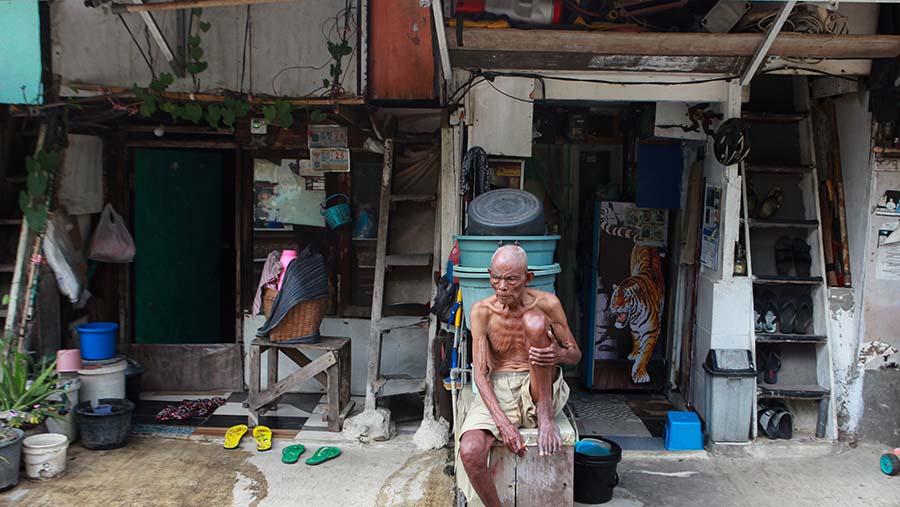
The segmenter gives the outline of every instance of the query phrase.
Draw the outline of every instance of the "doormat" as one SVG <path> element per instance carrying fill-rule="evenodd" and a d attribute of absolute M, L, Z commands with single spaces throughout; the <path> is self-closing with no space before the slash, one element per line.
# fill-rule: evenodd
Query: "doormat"
<path fill-rule="evenodd" d="M 641 420 L 632 410 L 628 404 L 624 395 L 612 394 L 596 394 L 574 393 L 570 398 L 569 403 L 578 426 L 579 434 L 583 435 L 608 436 L 649 437 L 652 435 Z"/>
<path fill-rule="evenodd" d="M 278 404 L 277 409 L 268 411 L 260 417 L 259 423 L 268 427 L 273 430 L 273 435 L 277 438 L 292 438 L 303 426 L 323 396 L 319 394 L 290 393 L 283 395 Z M 248 424 L 249 412 L 243 405 L 247 398 L 247 392 L 233 393 L 227 398 L 227 402 L 199 424 L 195 434 L 215 437 L 222 436 L 229 427 L 239 424 Z"/>

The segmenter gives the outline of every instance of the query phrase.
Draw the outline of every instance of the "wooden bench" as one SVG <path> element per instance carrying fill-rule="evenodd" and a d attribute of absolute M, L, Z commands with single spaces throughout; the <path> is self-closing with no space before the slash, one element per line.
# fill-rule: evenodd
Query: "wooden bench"
<path fill-rule="evenodd" d="M 326 388 L 327 404 L 326 418 L 329 431 L 337 432 L 341 431 L 343 422 L 355 403 L 350 400 L 351 370 L 351 344 L 349 338 L 323 337 L 319 343 L 311 344 L 298 344 L 282 343 L 254 340 L 250 348 L 250 389 L 248 398 L 249 418 L 248 425 L 252 427 L 258 425 L 260 416 L 275 406 L 283 395 L 310 379 L 314 378 Z M 278 355 L 279 351 L 298 365 L 299 369 L 278 381 Z M 268 350 L 267 385 L 266 391 L 261 390 L 261 354 Z M 303 351 L 323 351 L 321 355 L 311 360 Z"/>
<path fill-rule="evenodd" d="M 512 505 L 519 507 L 541 507 L 551 505 L 555 507 L 571 507 L 574 503 L 573 495 L 574 463 L 574 446 L 577 439 L 576 430 L 562 411 L 555 419 L 562 438 L 562 450 L 553 456 L 540 457 L 537 450 L 538 432 L 537 428 L 519 429 L 527 449 L 525 456 L 520 458 L 499 441 L 495 441 L 489 460 L 490 466 L 494 471 L 494 483 L 503 506 Z M 458 405 L 458 419 L 453 425 L 458 430 L 461 425 L 468 407 L 475 395 L 469 385 L 460 391 Z M 459 459 L 458 444 L 461 435 L 456 434 L 456 477 L 465 472 Z M 484 506 L 478 498 L 467 503 L 468 507 Z"/>

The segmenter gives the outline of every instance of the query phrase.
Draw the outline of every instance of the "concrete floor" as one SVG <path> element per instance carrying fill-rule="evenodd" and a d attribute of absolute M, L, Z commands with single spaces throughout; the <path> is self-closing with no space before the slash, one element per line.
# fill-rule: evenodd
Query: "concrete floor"
<path fill-rule="evenodd" d="M 449 453 L 444 450 L 419 453 L 408 435 L 401 435 L 389 442 L 370 444 L 305 441 L 308 456 L 318 444 L 340 445 L 343 455 L 315 468 L 304 464 L 286 465 L 280 462 L 280 449 L 293 442 L 279 439 L 271 451 L 258 453 L 252 440 L 246 437 L 239 450 L 223 451 L 220 440 L 200 441 L 133 437 L 126 448 L 110 451 L 88 451 L 75 444 L 70 448 L 67 474 L 62 478 L 40 483 L 24 480 L 13 490 L 0 494 L 0 506 L 202 506 L 344 506 L 453 507 L 453 479 L 443 473 Z M 620 483 L 607 507 L 680 506 L 816 507 L 829 506 L 900 506 L 900 477 L 885 477 L 877 467 L 882 448 L 863 445 L 836 453 L 804 453 L 802 458 L 773 457 L 769 455 L 737 459 L 694 453 L 682 457 L 656 453 L 626 453 L 619 467 Z"/>

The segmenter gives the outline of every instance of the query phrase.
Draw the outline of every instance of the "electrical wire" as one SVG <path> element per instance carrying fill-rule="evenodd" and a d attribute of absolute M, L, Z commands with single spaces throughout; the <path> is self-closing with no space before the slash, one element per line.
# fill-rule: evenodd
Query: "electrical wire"
<path fill-rule="evenodd" d="M 156 78 L 155 72 L 150 60 L 144 52 L 143 49 L 138 42 L 135 36 L 125 21 L 121 14 L 116 14 L 133 41 L 147 65 L 154 79 Z"/>
<path fill-rule="evenodd" d="M 241 74 L 239 89 L 241 94 L 243 93 L 243 88 L 245 76 L 245 72 L 247 56 L 247 51 L 249 34 L 251 11 L 251 5 L 248 3 L 246 11 L 245 29 L 243 47 L 242 53 Z M 273 89 L 274 87 L 274 78 L 273 80 Z"/>

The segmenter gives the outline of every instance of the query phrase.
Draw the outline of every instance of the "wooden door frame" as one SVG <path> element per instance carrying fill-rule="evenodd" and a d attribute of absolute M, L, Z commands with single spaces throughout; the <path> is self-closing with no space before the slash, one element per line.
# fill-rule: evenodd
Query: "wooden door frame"
<path fill-rule="evenodd" d="M 240 374 L 243 378 L 243 323 L 241 301 L 243 250 L 243 230 L 245 218 L 242 212 L 244 201 L 242 189 L 242 147 L 234 141 L 216 140 L 129 139 L 127 131 L 123 129 L 115 133 L 116 151 L 116 171 L 110 178 L 110 190 L 107 194 L 114 207 L 123 215 L 134 230 L 134 149 L 141 148 L 162 150 L 169 149 L 192 150 L 217 150 L 225 153 L 232 158 L 234 185 L 234 225 L 233 238 L 235 251 L 234 260 L 234 296 L 233 301 L 234 343 L 200 344 L 211 349 L 237 349 L 240 353 Z M 179 356 L 183 351 L 174 354 L 165 352 L 166 344 L 136 344 L 134 333 L 134 264 L 129 264 L 118 270 L 118 301 L 120 329 L 126 330 L 120 334 L 120 345 L 123 350 L 130 350 L 138 356 L 158 355 L 170 358 Z M 202 389 L 223 387 L 240 389 L 243 385 L 216 386 L 188 385 L 182 387 L 189 389 Z M 150 388 L 164 388 L 151 383 Z M 177 347 L 191 347 L 191 345 L 177 345 Z M 152 354 L 151 350 L 161 354 Z"/>

